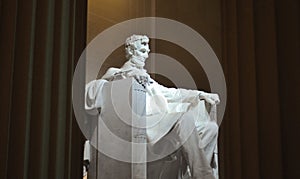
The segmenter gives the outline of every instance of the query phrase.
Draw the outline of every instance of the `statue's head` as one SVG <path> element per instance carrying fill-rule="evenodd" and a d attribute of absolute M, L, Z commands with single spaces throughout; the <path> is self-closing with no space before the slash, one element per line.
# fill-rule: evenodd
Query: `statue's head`
<path fill-rule="evenodd" d="M 141 60 L 144 61 L 148 58 L 150 50 L 149 47 L 149 38 L 145 35 L 132 35 L 126 39 L 125 44 L 126 57 L 127 59 L 136 58 Z"/>

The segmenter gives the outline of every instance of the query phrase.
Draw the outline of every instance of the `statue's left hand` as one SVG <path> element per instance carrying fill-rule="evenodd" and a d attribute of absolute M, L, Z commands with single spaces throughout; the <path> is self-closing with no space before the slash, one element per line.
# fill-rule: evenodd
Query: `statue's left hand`
<path fill-rule="evenodd" d="M 211 93 L 201 92 L 199 95 L 200 99 L 203 99 L 207 102 L 212 105 L 216 105 L 220 103 L 219 95 L 215 93 Z"/>

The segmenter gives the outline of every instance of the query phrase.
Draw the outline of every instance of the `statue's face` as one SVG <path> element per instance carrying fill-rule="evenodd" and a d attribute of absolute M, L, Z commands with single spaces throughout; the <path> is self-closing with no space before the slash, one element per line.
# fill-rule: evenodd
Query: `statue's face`
<path fill-rule="evenodd" d="M 134 56 L 143 58 L 144 60 L 148 58 L 149 54 L 150 51 L 148 42 L 149 40 L 144 38 L 143 39 L 135 41 L 133 44 L 134 45 L 136 49 L 135 49 L 133 54 Z"/>

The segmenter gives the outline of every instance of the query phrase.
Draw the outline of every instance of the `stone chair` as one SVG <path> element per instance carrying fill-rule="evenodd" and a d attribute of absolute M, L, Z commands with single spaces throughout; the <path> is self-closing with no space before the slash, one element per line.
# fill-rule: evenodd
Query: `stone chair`
<path fill-rule="evenodd" d="M 130 78 L 109 82 L 103 89 L 103 107 L 98 111 L 101 117 L 97 119 L 90 142 L 93 145 L 88 149 L 88 153 L 90 162 L 88 173 L 88 179 L 128 179 L 132 178 L 137 179 L 189 179 L 189 174 L 187 164 L 183 157 L 180 148 L 169 155 L 155 161 L 147 162 L 147 146 L 146 129 L 141 127 L 145 125 L 146 95 L 146 91 L 142 84 L 137 83 L 135 79 Z M 217 148 L 213 160 L 217 165 Z M 215 171 L 217 172 L 218 168 L 216 164 Z"/>

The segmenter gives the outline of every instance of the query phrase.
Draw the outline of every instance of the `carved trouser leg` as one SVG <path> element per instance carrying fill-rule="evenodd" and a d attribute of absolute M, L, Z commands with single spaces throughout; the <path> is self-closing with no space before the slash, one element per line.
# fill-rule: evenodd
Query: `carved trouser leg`
<path fill-rule="evenodd" d="M 185 158 L 189 165 L 193 178 L 198 179 L 214 179 L 211 164 L 210 166 L 215 145 L 216 147 L 218 129 L 217 125 L 213 123 L 207 123 L 201 127 L 201 131 L 199 133 L 196 129 L 192 113 L 187 112 L 177 121 L 169 133 L 160 140 L 153 148 L 155 153 L 166 154 L 171 151 L 173 151 L 181 146 Z"/>
<path fill-rule="evenodd" d="M 205 144 L 198 134 L 197 130 L 195 128 L 195 124 L 193 118 L 193 116 L 189 113 L 185 113 L 178 121 L 175 125 L 171 132 L 172 133 L 176 134 L 176 136 L 180 142 L 183 146 L 183 152 L 191 170 L 192 177 L 196 179 L 212 179 L 214 178 L 210 164 L 208 158 L 212 159 L 211 158 L 206 156 L 207 152 L 205 151 L 205 147 L 207 147 L 209 143 L 207 140 L 210 138 L 209 133 L 211 132 L 206 132 L 205 135 L 206 133 Z"/>
<path fill-rule="evenodd" d="M 208 160 L 208 161 L 212 161 L 212 157 L 214 153 L 215 149 L 216 145 L 217 147 L 218 131 L 218 126 L 215 122 L 209 121 L 208 120 L 205 124 L 198 126 L 197 131 L 201 139 L 205 154 Z"/>

